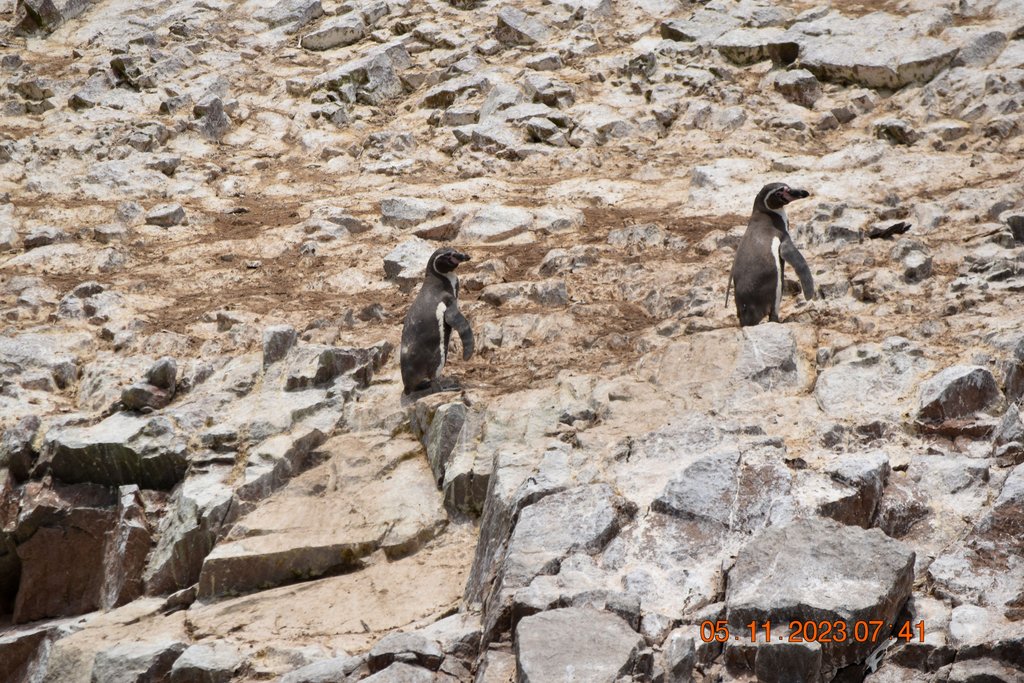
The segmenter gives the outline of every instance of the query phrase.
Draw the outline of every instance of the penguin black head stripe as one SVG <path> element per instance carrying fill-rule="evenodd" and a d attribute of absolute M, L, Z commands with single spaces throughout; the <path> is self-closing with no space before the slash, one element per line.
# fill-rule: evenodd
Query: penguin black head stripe
<path fill-rule="evenodd" d="M 782 208 L 794 200 L 809 197 L 810 193 L 805 190 L 799 189 L 794 189 L 784 183 L 771 183 L 764 186 L 758 194 L 754 203 L 754 211 L 767 209 L 771 211 L 776 211 Z"/>
<path fill-rule="evenodd" d="M 456 269 L 460 263 L 470 260 L 470 256 L 464 253 L 450 247 L 444 247 L 436 250 L 431 256 L 428 261 L 426 271 L 428 275 L 432 274 L 444 277 Z"/>
<path fill-rule="evenodd" d="M 789 223 L 784 207 L 793 201 L 811 196 L 806 190 L 792 188 L 784 183 L 771 183 L 764 186 L 756 196 L 747 229 L 737 249 L 730 279 L 730 286 L 735 286 L 735 298 L 738 316 L 742 326 L 758 324 L 767 315 L 772 322 L 779 322 L 784 267 L 783 262 L 789 262 L 797 272 L 805 298 L 809 300 L 814 297 L 814 285 L 812 276 L 806 262 L 791 240 L 788 229 Z"/>
<path fill-rule="evenodd" d="M 466 361 L 472 356 L 474 348 L 473 333 L 468 321 L 458 309 L 459 282 L 453 271 L 462 263 L 471 259 L 468 255 L 450 247 L 443 247 L 436 250 L 428 259 L 423 283 L 404 320 L 400 353 L 400 362 L 405 394 L 434 386 L 444 368 L 452 327 L 458 332 L 463 346 L 463 357 Z"/>

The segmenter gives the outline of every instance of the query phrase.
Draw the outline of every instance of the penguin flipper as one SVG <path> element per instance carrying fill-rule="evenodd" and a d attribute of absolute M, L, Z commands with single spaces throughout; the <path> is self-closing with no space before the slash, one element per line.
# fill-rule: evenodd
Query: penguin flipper
<path fill-rule="evenodd" d="M 463 360 L 468 360 L 472 357 L 474 350 L 474 336 L 469 321 L 461 313 L 454 304 L 447 307 L 445 311 L 444 318 L 445 322 L 457 331 L 460 337 L 463 348 Z"/>
<path fill-rule="evenodd" d="M 811 300 L 815 298 L 815 287 L 813 278 L 808 265 L 804 258 L 790 238 L 786 237 L 786 239 L 781 243 L 779 252 L 782 259 L 793 267 L 799 278 L 802 291 L 806 300 Z"/>

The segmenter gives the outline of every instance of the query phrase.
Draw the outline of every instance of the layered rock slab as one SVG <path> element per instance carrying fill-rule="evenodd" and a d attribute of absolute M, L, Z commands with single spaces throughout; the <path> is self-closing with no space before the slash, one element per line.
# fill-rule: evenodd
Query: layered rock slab
<path fill-rule="evenodd" d="M 341 436 L 323 445 L 328 461 L 304 473 L 248 515 L 238 520 L 230 536 L 206 557 L 199 579 L 199 597 L 210 597 L 265 588 L 358 568 L 367 556 L 381 548 L 389 558 L 397 558 L 415 551 L 445 528 L 447 521 L 430 467 L 418 457 L 419 447 L 416 442 L 393 439 L 364 440 L 354 436 Z"/>
<path fill-rule="evenodd" d="M 188 619 L 195 625 L 197 638 L 212 637 L 230 630 L 234 639 L 263 646 L 267 641 L 308 643 L 309 633 L 317 633 L 321 640 L 349 652 L 368 650 L 383 632 L 433 622 L 457 604 L 468 573 L 475 539 L 472 529 L 467 526 L 449 527 L 446 533 L 412 556 L 389 562 L 378 554 L 360 571 L 275 588 L 245 596 L 225 599 L 206 605 L 196 604 L 188 612 Z"/>
<path fill-rule="evenodd" d="M 897 89 L 912 83 L 925 83 L 949 66 L 958 52 L 957 46 L 939 37 L 934 37 L 936 20 L 940 24 L 945 20 L 933 13 L 919 13 L 905 18 L 878 12 L 852 19 L 833 13 L 814 21 L 797 23 L 788 33 L 788 37 L 799 45 L 801 66 L 815 74 L 819 79 L 861 85 L 872 88 Z M 892 40 L 893 35 L 900 35 L 900 40 Z"/>

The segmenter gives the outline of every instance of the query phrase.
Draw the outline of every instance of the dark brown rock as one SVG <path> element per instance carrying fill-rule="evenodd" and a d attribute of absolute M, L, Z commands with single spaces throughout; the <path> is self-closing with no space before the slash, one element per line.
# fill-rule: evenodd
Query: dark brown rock
<path fill-rule="evenodd" d="M 51 625 L 32 627 L 6 632 L 0 636 L 0 680 L 7 682 L 12 682 L 29 680 L 28 676 L 33 663 L 38 656 L 42 645 L 48 640 L 55 637 L 57 629 Z"/>
<path fill-rule="evenodd" d="M 54 520 L 36 530 L 28 540 L 19 544 L 17 550 L 22 566 L 21 578 L 13 614 L 13 623 L 22 623 L 44 618 L 81 614 L 99 609 L 104 575 L 104 540 L 115 524 L 114 511 L 105 509 L 85 508 L 74 508 L 65 511 L 60 520 Z"/>

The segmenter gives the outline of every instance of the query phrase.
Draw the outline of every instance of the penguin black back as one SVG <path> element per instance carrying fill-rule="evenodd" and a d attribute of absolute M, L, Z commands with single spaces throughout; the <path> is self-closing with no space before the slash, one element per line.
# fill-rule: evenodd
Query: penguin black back
<path fill-rule="evenodd" d="M 449 247 L 436 249 L 428 261 L 423 282 L 404 320 L 400 352 L 400 364 L 405 394 L 434 387 L 446 363 L 448 346 L 453 326 L 459 334 L 463 347 L 463 357 L 466 361 L 472 356 L 474 348 L 473 333 L 468 321 L 458 309 L 459 282 L 454 273 L 459 264 L 470 259 L 468 255 Z"/>

